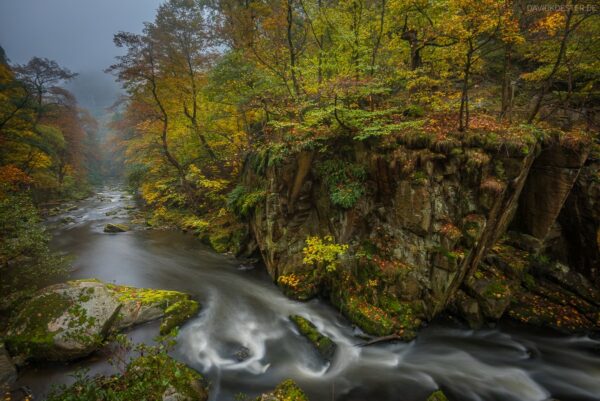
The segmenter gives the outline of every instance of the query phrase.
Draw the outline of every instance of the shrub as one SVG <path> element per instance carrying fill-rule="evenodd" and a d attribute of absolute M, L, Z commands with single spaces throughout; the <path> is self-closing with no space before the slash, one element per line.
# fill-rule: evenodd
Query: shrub
<path fill-rule="evenodd" d="M 11 190 L 4 190 L 0 189 L 0 292 L 4 298 L 4 305 L 8 306 L 20 296 L 24 296 L 53 281 L 60 276 L 66 274 L 66 259 L 50 251 L 48 244 L 50 237 L 40 222 L 38 213 L 27 193 L 16 193 Z"/>
<path fill-rule="evenodd" d="M 319 166 L 318 171 L 324 182 L 328 188 L 330 195 L 330 199 L 333 205 L 347 209 L 353 207 L 356 203 L 365 193 L 364 182 L 366 178 L 366 173 L 365 168 L 359 165 L 338 160 L 327 160 Z"/>
<path fill-rule="evenodd" d="M 323 238 L 316 236 L 309 236 L 306 240 L 306 247 L 303 248 L 303 263 L 307 265 L 313 265 L 325 269 L 326 272 L 334 272 L 338 266 L 339 258 L 345 254 L 348 248 L 348 245 L 335 243 L 332 236 L 326 236 Z"/>
<path fill-rule="evenodd" d="M 229 194 L 227 200 L 227 205 L 230 210 L 239 217 L 244 218 L 249 216 L 254 210 L 257 205 L 265 199 L 266 195 L 266 191 L 262 189 L 251 190 L 243 185 L 237 185 Z"/>

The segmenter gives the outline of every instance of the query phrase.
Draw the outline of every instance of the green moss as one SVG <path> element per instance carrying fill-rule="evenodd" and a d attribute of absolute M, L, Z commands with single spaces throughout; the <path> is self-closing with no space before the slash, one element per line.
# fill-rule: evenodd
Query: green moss
<path fill-rule="evenodd" d="M 116 233 L 125 232 L 130 230 L 129 226 L 128 226 L 124 224 L 115 224 L 109 223 L 111 224 L 107 224 L 104 228 L 104 232 L 107 233 Z"/>
<path fill-rule="evenodd" d="M 208 241 L 210 245 L 216 252 L 220 253 L 224 253 L 229 250 L 230 242 L 230 238 L 231 238 L 230 234 L 225 232 L 218 231 L 211 233 L 208 237 Z"/>
<path fill-rule="evenodd" d="M 54 390 L 48 397 L 48 401 L 95 401 L 100 399 L 118 401 L 159 400 L 163 399 L 163 395 L 169 388 L 173 389 L 184 398 L 200 401 L 206 401 L 208 397 L 208 391 L 200 374 L 170 357 L 164 352 L 157 352 L 151 348 L 144 351 L 143 355 L 132 360 L 128 365 L 124 375 L 90 377 L 83 373 L 76 374 L 76 381 L 70 386 L 62 386 Z"/>
<path fill-rule="evenodd" d="M 19 330 L 19 328 L 27 327 L 27 331 L 16 335 L 9 336 L 5 339 L 9 349 L 13 354 L 36 355 L 43 355 L 51 350 L 53 346 L 53 341 L 58 332 L 50 332 L 48 329 L 48 324 L 62 315 L 73 304 L 69 298 L 58 293 L 50 293 L 40 296 L 26 303 L 23 309 L 21 309 L 12 323 L 11 326 Z"/>
<path fill-rule="evenodd" d="M 438 390 L 433 393 L 427 398 L 427 401 L 448 401 L 448 399 L 445 395 L 441 390 Z"/>
<path fill-rule="evenodd" d="M 342 306 L 342 310 L 350 320 L 368 334 L 382 336 L 388 335 L 393 333 L 395 326 L 393 319 L 382 309 L 367 302 L 362 298 L 355 296 L 350 296 Z"/>
<path fill-rule="evenodd" d="M 165 316 L 162 321 L 160 328 L 160 334 L 166 334 L 172 331 L 174 328 L 179 326 L 187 320 L 194 316 L 200 308 L 199 303 L 193 300 L 182 300 L 168 307 L 165 311 Z"/>
<path fill-rule="evenodd" d="M 308 401 L 308 399 L 304 392 L 299 387 L 293 380 L 287 379 L 278 385 L 275 389 L 273 394 L 277 401 Z"/>
<path fill-rule="evenodd" d="M 402 302 L 395 298 L 383 294 L 380 298 L 380 307 L 394 319 L 398 334 L 407 339 L 415 338 L 417 330 L 421 324 L 421 320 L 418 316 L 418 311 L 412 303 L 406 302 Z"/>
<path fill-rule="evenodd" d="M 139 302 L 144 305 L 154 305 L 160 308 L 165 309 L 169 306 L 177 302 L 188 299 L 189 295 L 176 291 L 138 288 L 111 284 L 106 284 L 107 288 L 114 292 L 118 300 L 123 303 L 134 302 Z"/>
<path fill-rule="evenodd" d="M 414 186 L 423 186 L 427 184 L 428 182 L 428 177 L 426 173 L 422 171 L 415 171 L 412 175 L 411 180 Z"/>
<path fill-rule="evenodd" d="M 320 333 L 314 324 L 308 320 L 298 315 L 295 315 L 288 317 L 296 326 L 302 335 L 304 335 L 316 348 L 319 353 L 327 360 L 331 360 L 335 352 L 337 346 L 330 338 Z"/>

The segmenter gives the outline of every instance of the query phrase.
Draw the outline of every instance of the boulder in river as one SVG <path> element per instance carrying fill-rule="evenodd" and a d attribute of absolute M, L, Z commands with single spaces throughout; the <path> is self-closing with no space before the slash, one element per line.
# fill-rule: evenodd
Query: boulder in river
<path fill-rule="evenodd" d="M 327 361 L 331 361 L 334 355 L 337 345 L 328 337 L 319 332 L 315 325 L 307 319 L 297 315 L 293 315 L 289 318 L 296 326 L 302 335 L 306 337 L 315 347 L 321 356 Z"/>
<path fill-rule="evenodd" d="M 44 289 L 24 304 L 18 314 L 10 321 L 6 339 L 10 351 L 14 354 L 19 354 L 37 359 L 54 360 L 66 360 L 85 356 L 99 347 L 116 319 L 122 306 L 103 283 L 92 281 L 74 281 L 51 286 Z"/>
<path fill-rule="evenodd" d="M 104 228 L 104 232 L 107 233 L 119 233 L 129 231 L 129 227 L 127 225 L 123 224 L 116 224 L 108 223 Z"/>
<path fill-rule="evenodd" d="M 119 330 L 166 316 L 173 316 L 166 321 L 171 329 L 196 313 L 200 306 L 186 294 L 175 291 L 144 289 L 107 284 L 96 279 L 71 281 L 47 287 L 25 303 L 9 324 L 6 340 L 10 353 L 21 355 L 27 359 L 58 360 L 70 360 L 85 356 L 99 348 L 110 331 Z M 178 304 L 186 304 L 184 314 L 179 307 L 172 308 Z"/>
<path fill-rule="evenodd" d="M 287 379 L 278 385 L 273 392 L 263 394 L 257 398 L 257 401 L 308 401 L 308 399 L 304 392 L 298 386 L 295 382 L 290 379 Z"/>

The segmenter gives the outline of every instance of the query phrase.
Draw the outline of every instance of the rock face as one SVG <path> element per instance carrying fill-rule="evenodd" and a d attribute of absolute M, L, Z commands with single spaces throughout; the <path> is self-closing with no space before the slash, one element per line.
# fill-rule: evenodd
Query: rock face
<path fill-rule="evenodd" d="M 262 168 L 265 163 L 247 162 L 245 182 L 249 188 L 264 187 L 267 193 L 265 202 L 255 209 L 250 224 L 269 273 L 278 282 L 288 282 L 281 276 L 298 278 L 301 285 L 293 291 L 284 288 L 288 294 L 303 299 L 313 296 L 327 286 L 333 302 L 367 333 L 385 335 L 395 331 L 410 338 L 419 322 L 433 317 L 445 308 L 467 274 L 471 274 L 496 240 L 505 230 L 518 205 L 518 198 L 536 153 L 535 142 L 524 142 L 519 148 L 496 153 L 479 147 L 457 143 L 447 147 L 425 146 L 398 146 L 392 151 L 357 146 L 345 148 L 344 157 L 331 162 L 333 156 L 302 153 L 288 163 Z M 338 292 L 334 287 L 345 278 L 339 277 L 328 283 L 310 281 L 312 266 L 303 265 L 303 250 L 307 236 L 330 235 L 338 242 L 350 245 L 350 254 L 367 256 L 343 261 L 348 271 L 368 271 L 372 273 L 371 297 L 360 289 L 363 283 L 350 278 Z M 334 190 L 350 191 L 357 187 L 360 195 L 353 205 L 345 207 L 337 205 Z M 341 182 L 330 182 L 339 176 L 339 171 L 343 172 Z"/>
<path fill-rule="evenodd" d="M 179 302 L 192 302 L 186 294 L 173 291 L 152 290 L 112 285 L 95 280 L 79 280 L 51 286 L 44 289 L 24 304 L 15 317 L 10 321 L 6 339 L 8 347 L 12 354 L 19 354 L 26 358 L 49 360 L 68 360 L 86 356 L 98 348 L 111 330 L 118 330 L 165 316 L 169 307 Z"/>
<path fill-rule="evenodd" d="M 324 293 L 342 312 L 367 333 L 381 336 L 394 333 L 410 340 L 421 322 L 432 318 L 451 306 L 474 326 L 501 318 L 519 294 L 528 290 L 521 282 L 543 276 L 532 261 L 550 258 L 574 265 L 573 269 L 594 282 L 598 279 L 600 211 L 597 162 L 585 164 L 590 150 L 590 142 L 560 137 L 540 140 L 533 136 L 490 143 L 487 136 L 461 138 L 432 141 L 414 139 L 389 146 L 360 143 L 331 144 L 337 153 L 303 151 L 277 159 L 268 152 L 253 154 L 247 159 L 242 182 L 245 187 L 265 192 L 264 200 L 257 204 L 250 216 L 251 231 L 270 274 L 287 295 L 300 300 Z M 336 272 L 315 275 L 315 266 L 303 264 L 303 250 L 308 236 L 333 237 L 336 243 L 350 245 Z M 509 229 L 510 239 L 503 238 Z"/>

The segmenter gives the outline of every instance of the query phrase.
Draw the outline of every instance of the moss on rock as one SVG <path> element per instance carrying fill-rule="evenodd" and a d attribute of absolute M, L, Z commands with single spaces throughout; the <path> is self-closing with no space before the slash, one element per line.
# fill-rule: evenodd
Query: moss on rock
<path fill-rule="evenodd" d="M 448 401 L 448 399 L 444 393 L 440 390 L 438 390 L 433 393 L 427 398 L 427 401 Z"/>
<path fill-rule="evenodd" d="M 273 392 L 261 395 L 255 401 L 309 401 L 308 398 L 299 386 L 291 379 L 287 379 L 278 385 Z"/>
<path fill-rule="evenodd" d="M 382 309 L 369 303 L 363 299 L 357 296 L 349 296 L 343 305 L 341 305 L 342 310 L 348 318 L 365 332 L 372 335 L 383 336 L 392 334 L 395 328 L 395 324 L 391 316 Z"/>
<path fill-rule="evenodd" d="M 160 334 L 167 334 L 176 327 L 178 327 L 197 313 L 200 308 L 199 303 L 193 300 L 186 299 L 175 303 L 165 309 L 165 317 L 164 317 L 160 327 Z"/>
<path fill-rule="evenodd" d="M 123 304 L 119 321 L 117 323 L 118 329 L 120 329 L 164 317 L 161 327 L 161 333 L 165 334 L 191 317 L 196 314 L 200 306 L 196 301 L 190 300 L 190 295 L 177 291 L 139 288 L 109 284 L 106 286 L 114 293 L 117 300 Z"/>
<path fill-rule="evenodd" d="M 123 224 L 116 224 L 108 223 L 104 228 L 104 232 L 107 233 L 120 233 L 125 232 L 130 230 L 130 229 L 127 225 Z"/>
<path fill-rule="evenodd" d="M 306 337 L 315 347 L 319 353 L 325 360 L 329 361 L 333 358 L 337 345 L 328 337 L 319 332 L 315 325 L 307 319 L 297 315 L 291 315 L 289 318 L 296 326 L 302 335 Z"/>
<path fill-rule="evenodd" d="M 56 360 L 66 360 L 85 356 L 92 352 L 99 346 L 115 320 L 121 307 L 118 301 L 114 299 L 103 283 L 95 281 L 74 281 L 48 287 L 26 302 L 10 321 L 7 336 L 7 344 L 12 354 L 20 354 L 26 358 Z"/>

